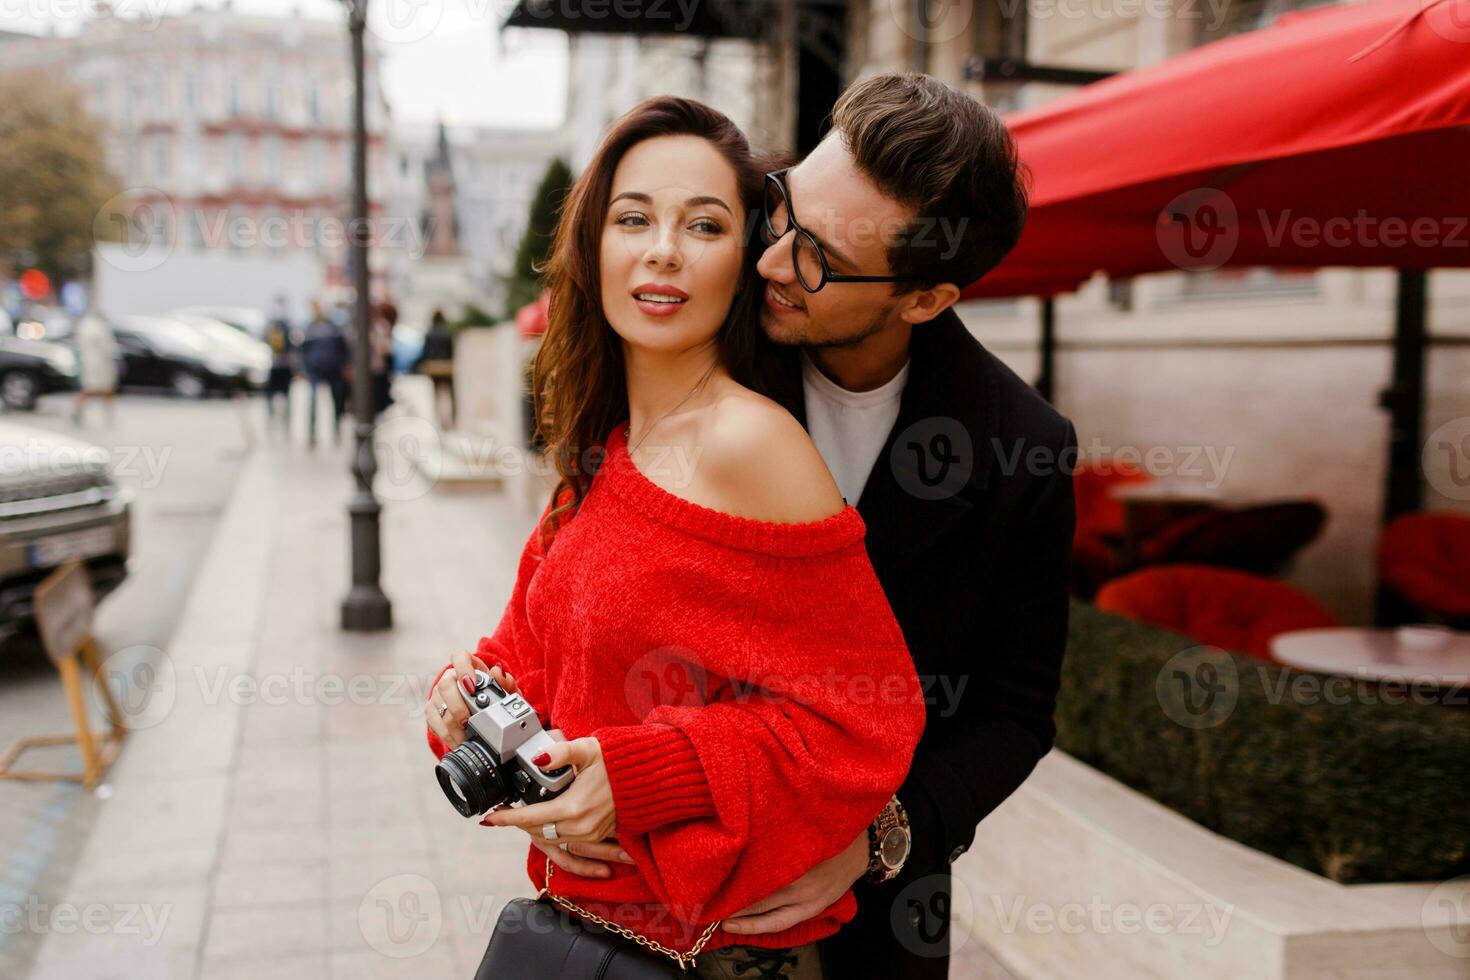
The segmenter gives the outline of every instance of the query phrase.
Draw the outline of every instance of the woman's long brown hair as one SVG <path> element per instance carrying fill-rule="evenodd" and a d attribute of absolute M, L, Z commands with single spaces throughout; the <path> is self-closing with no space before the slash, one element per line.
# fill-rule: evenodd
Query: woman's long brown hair
<path fill-rule="evenodd" d="M 772 349 L 759 324 L 761 297 L 755 265 L 761 251 L 758 235 L 765 172 L 772 162 L 754 155 L 744 134 L 723 114 L 695 100 L 660 96 L 643 101 L 617 120 L 569 193 L 562 208 L 544 278 L 549 294 L 548 326 L 533 365 L 532 389 L 538 433 L 560 477 L 541 529 L 543 551 L 566 515 L 574 513 L 589 489 L 600 458 L 600 449 L 611 429 L 629 415 L 622 342 L 603 315 L 599 255 L 614 173 L 623 156 L 637 143 L 659 136 L 695 136 L 709 141 L 734 169 L 744 210 L 742 282 L 716 338 L 722 363 L 737 382 L 763 391 Z"/>

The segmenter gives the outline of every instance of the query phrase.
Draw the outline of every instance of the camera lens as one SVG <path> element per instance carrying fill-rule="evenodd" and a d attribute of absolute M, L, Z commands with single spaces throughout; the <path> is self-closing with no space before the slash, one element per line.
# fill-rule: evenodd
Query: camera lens
<path fill-rule="evenodd" d="M 505 801 L 507 794 L 501 775 L 490 752 L 486 747 L 471 739 L 466 741 L 442 758 L 436 768 L 436 777 L 446 797 L 461 815 L 468 818 L 482 814 Z"/>

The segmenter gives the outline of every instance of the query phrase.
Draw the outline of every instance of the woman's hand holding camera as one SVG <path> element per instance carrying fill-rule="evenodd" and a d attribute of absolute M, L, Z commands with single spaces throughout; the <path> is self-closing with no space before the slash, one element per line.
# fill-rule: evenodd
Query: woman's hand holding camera
<path fill-rule="evenodd" d="M 490 668 L 478 657 L 466 651 L 453 654 L 451 669 L 445 671 L 432 691 L 425 709 L 429 729 L 452 751 L 465 741 L 464 729 L 471 713 L 465 698 L 473 694 L 475 683 L 474 674 L 476 669 L 487 671 L 508 693 L 515 693 L 517 689 L 515 678 L 498 665 Z"/>
<path fill-rule="evenodd" d="M 542 770 L 553 770 L 569 763 L 577 774 L 570 788 L 554 800 L 530 806 L 492 810 L 481 820 L 483 826 L 517 826 L 530 836 L 533 844 L 564 870 L 586 877 L 606 877 L 611 873 L 607 862 L 634 863 L 615 838 L 615 820 L 612 794 L 598 741 L 591 737 L 555 742 L 546 754 L 536 760 Z M 463 743 L 470 710 L 466 699 L 474 692 L 474 670 L 486 670 L 508 694 L 517 692 L 516 678 L 498 665 L 490 667 L 473 653 L 454 653 L 451 666 L 436 683 L 425 709 L 428 726 L 451 752 Z M 553 842 L 542 836 L 545 826 L 555 823 L 557 837 Z"/>
<path fill-rule="evenodd" d="M 533 843 L 562 867 L 574 873 L 606 876 L 605 864 L 600 872 L 592 869 L 592 865 L 611 860 L 632 863 L 621 848 L 608 841 L 615 836 L 616 818 L 613 797 L 599 741 L 591 736 L 555 743 L 534 761 L 542 770 L 552 770 L 568 764 L 574 767 L 575 779 L 567 790 L 553 800 L 524 807 L 503 808 L 489 812 L 481 822 L 487 826 L 517 826 L 531 836 Z M 564 860 L 579 855 L 596 860 L 584 863 Z M 577 848 L 575 853 L 557 846 L 564 843 Z M 556 836 L 548 837 L 545 832 L 553 823 Z"/>

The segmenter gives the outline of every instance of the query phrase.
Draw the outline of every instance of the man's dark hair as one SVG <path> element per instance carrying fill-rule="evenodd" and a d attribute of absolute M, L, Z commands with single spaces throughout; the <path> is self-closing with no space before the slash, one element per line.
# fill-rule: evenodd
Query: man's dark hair
<path fill-rule="evenodd" d="M 964 288 L 996 267 L 1019 239 L 1028 208 L 1027 171 L 1018 161 L 1014 140 L 999 116 L 986 105 L 928 75 L 916 73 L 884 73 L 861 79 L 846 90 L 833 109 L 832 127 L 854 159 L 856 166 L 885 193 L 914 211 L 916 222 L 888 248 L 892 273 L 927 288 L 945 281 Z"/>

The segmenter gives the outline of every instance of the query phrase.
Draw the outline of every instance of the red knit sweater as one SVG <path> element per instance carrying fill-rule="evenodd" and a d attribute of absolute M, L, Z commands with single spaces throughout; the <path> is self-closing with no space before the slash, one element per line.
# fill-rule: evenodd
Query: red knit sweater
<path fill-rule="evenodd" d="M 636 866 L 614 864 L 608 879 L 584 878 L 556 868 L 553 891 L 675 949 L 687 950 L 708 923 L 740 911 L 843 850 L 868 824 L 903 780 L 924 724 L 922 695 L 904 640 L 865 553 L 863 521 L 852 507 L 816 523 L 774 524 L 723 514 L 678 497 L 645 478 L 626 453 L 626 422 L 608 438 L 606 458 L 576 516 L 562 525 L 544 557 L 534 530 L 520 560 L 518 579 L 498 629 L 478 643 L 479 658 L 513 672 L 525 699 L 570 739 L 590 735 L 599 740 L 615 800 L 617 836 Z M 797 945 L 830 935 L 856 913 L 850 890 L 819 915 L 779 933 L 740 937 L 717 928 L 705 948 L 741 943 L 772 947 Z M 535 888 L 543 886 L 545 857 L 530 846 L 527 868 Z M 441 757 L 447 747 L 430 731 L 429 746 Z"/>

